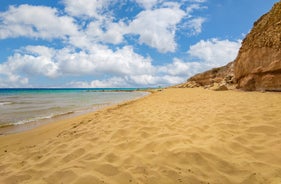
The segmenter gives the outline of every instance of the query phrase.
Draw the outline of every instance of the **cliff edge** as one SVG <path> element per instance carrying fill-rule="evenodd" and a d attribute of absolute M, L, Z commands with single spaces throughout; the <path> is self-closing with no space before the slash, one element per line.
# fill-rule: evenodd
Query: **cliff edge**
<path fill-rule="evenodd" d="M 253 28 L 243 41 L 237 57 L 234 62 L 229 63 L 228 65 L 210 70 L 196 75 L 188 79 L 186 83 L 176 86 L 179 87 L 197 87 L 202 86 L 206 88 L 213 88 L 218 89 L 235 88 L 251 91 L 256 90 L 260 90 L 264 91 L 268 90 L 273 91 L 281 91 L 281 1 L 277 2 L 271 10 L 254 23 Z"/>
<path fill-rule="evenodd" d="M 270 12 L 262 16 L 259 20 L 255 22 L 253 28 L 243 41 L 234 65 L 234 73 L 237 83 L 237 88 L 245 90 L 274 90 L 281 91 L 281 1 L 274 5 Z"/>

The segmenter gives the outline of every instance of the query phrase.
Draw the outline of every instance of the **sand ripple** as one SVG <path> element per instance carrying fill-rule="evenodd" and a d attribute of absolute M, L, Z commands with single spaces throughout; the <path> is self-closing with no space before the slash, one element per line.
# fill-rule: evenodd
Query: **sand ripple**
<path fill-rule="evenodd" d="M 98 112 L 76 118 L 63 123 L 63 128 L 53 130 L 47 127 L 43 127 L 44 135 L 38 135 L 39 130 L 34 130 L 28 133 L 0 138 L 0 183 L 36 183 L 43 184 L 66 183 L 84 184 L 96 183 L 120 184 L 133 183 L 145 184 L 168 183 L 177 183 L 196 184 L 202 183 L 223 184 L 227 183 L 242 184 L 260 183 L 277 184 L 281 183 L 281 93 L 231 92 L 216 92 L 199 89 L 167 89 L 142 99 L 102 110 Z M 38 140 L 28 140 L 28 136 Z"/>

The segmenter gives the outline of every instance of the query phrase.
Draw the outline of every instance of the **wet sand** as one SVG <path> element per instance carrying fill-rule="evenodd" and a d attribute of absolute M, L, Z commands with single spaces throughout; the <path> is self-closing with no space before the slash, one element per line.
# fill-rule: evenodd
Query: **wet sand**
<path fill-rule="evenodd" d="M 78 184 L 97 183 L 123 184 L 130 183 L 185 183 L 189 184 L 206 183 L 222 184 L 229 183 L 240 183 L 244 184 L 259 183 L 280 184 L 281 178 L 281 93 L 268 93 L 229 91 L 217 92 L 201 89 L 165 89 L 138 100 L 106 108 L 96 112 L 48 124 L 29 131 L 0 137 L 0 183 L 37 183 L 41 184 L 50 183 L 74 183 Z"/>

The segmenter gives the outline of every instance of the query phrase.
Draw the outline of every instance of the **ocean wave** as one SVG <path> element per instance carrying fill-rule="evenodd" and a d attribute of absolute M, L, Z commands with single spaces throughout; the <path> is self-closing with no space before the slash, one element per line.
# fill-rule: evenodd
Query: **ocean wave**
<path fill-rule="evenodd" d="M 7 125 L 20 125 L 30 123 L 39 121 L 49 119 L 56 118 L 62 116 L 69 115 L 74 113 L 74 111 L 71 111 L 67 112 L 60 113 L 54 114 L 52 114 L 44 116 L 37 117 L 24 120 L 19 121 L 14 123 L 10 123 Z"/>
<path fill-rule="evenodd" d="M 3 101 L 5 102 L 0 102 L 0 106 L 9 105 L 13 104 L 13 102 L 7 101 Z"/>
<path fill-rule="evenodd" d="M 77 93 L 62 93 L 44 94 L 44 96 L 37 94 L 32 94 L 32 99 L 29 94 L 28 96 L 19 94 L 19 96 L 10 96 L 0 97 L 0 127 L 10 126 L 14 126 L 26 124 L 31 127 L 46 123 L 50 121 L 55 121 L 57 117 L 71 114 L 78 115 L 94 111 L 107 106 L 123 102 L 127 100 L 133 100 L 140 97 L 145 96 L 142 92 L 137 92 L 135 93 L 90 93 L 85 95 L 83 94 L 77 95 Z"/>

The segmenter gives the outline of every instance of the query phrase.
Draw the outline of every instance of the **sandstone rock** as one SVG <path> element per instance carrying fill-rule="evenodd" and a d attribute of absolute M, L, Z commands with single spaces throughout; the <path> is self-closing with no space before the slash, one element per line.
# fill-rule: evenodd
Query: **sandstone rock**
<path fill-rule="evenodd" d="M 251 91 L 255 90 L 264 91 L 281 91 L 281 1 L 280 1 L 274 5 L 270 12 L 262 16 L 259 20 L 255 22 L 253 28 L 243 41 L 237 57 L 234 62 L 231 62 L 225 66 L 213 69 L 196 75 L 188 79 L 186 83 L 179 85 L 181 87 L 194 87 L 201 86 L 205 88 L 218 88 L 218 86 L 225 86 L 221 89 L 229 88 L 227 89 L 232 89 L 236 87 L 245 90 Z"/>
<path fill-rule="evenodd" d="M 232 62 L 225 66 L 217 68 L 214 68 L 210 70 L 196 75 L 187 80 L 187 82 L 179 86 L 183 87 L 187 87 L 191 88 L 195 87 L 199 87 L 201 86 L 208 89 L 214 86 L 215 83 L 218 83 L 220 85 L 230 86 L 235 84 L 234 71 L 234 63 Z"/>
<path fill-rule="evenodd" d="M 180 88 L 193 88 L 201 86 L 194 81 L 188 81 L 190 82 L 186 82 L 186 83 L 175 86 L 175 87 Z"/>
<path fill-rule="evenodd" d="M 235 61 L 234 68 L 234 73 L 238 84 L 238 88 L 245 90 L 270 90 L 281 91 L 281 2 L 277 2 L 273 7 L 271 11 L 261 17 L 259 20 L 255 22 L 253 28 L 243 41 L 238 55 Z"/>
<path fill-rule="evenodd" d="M 221 84 L 215 83 L 214 84 L 211 88 L 208 88 L 215 91 L 224 91 L 228 90 L 228 89 L 225 84 Z"/>

